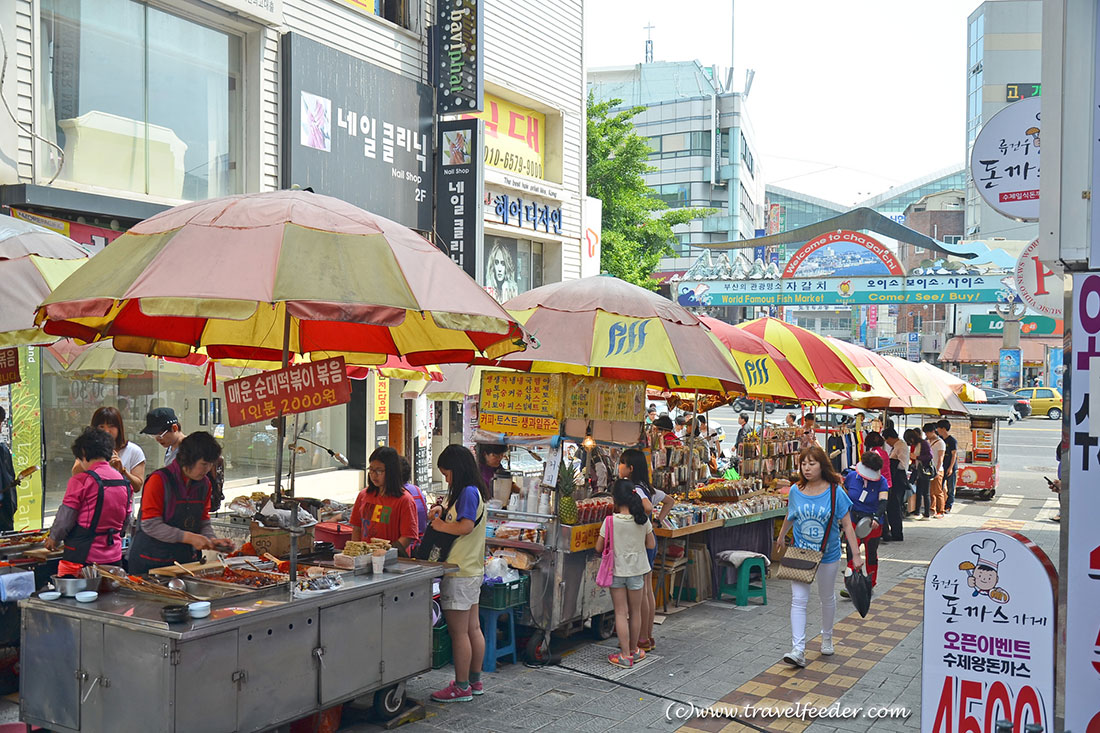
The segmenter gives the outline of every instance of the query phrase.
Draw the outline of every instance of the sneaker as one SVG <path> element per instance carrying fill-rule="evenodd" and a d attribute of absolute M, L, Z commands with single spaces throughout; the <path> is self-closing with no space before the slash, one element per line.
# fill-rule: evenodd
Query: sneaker
<path fill-rule="evenodd" d="M 850 594 L 847 589 L 841 589 L 839 592 L 840 597 L 847 599 L 851 598 L 850 597 Z"/>
<path fill-rule="evenodd" d="M 1060 513 L 1050 517 L 1051 521 L 1056 522 L 1060 522 L 1061 518 Z"/>
<path fill-rule="evenodd" d="M 639 647 L 631 657 L 632 663 L 636 664 L 642 661 L 646 658 L 646 652 Z"/>
<path fill-rule="evenodd" d="M 935 514 L 933 518 L 936 519 L 940 519 L 945 517 L 944 513 L 937 513 L 939 514 Z"/>
<path fill-rule="evenodd" d="M 623 657 L 620 652 L 608 654 L 608 661 L 613 665 L 627 669 L 631 669 L 633 665 L 633 657 Z"/>
<path fill-rule="evenodd" d="M 476 682 L 470 682 L 470 689 L 473 695 L 479 696 L 484 694 L 484 687 L 483 682 L 480 681 Z"/>
<path fill-rule="evenodd" d="M 930 517 L 923 515 L 916 515 L 913 519 L 920 521 L 926 520 Z"/>
<path fill-rule="evenodd" d="M 825 656 L 832 656 L 835 652 L 835 648 L 831 637 L 824 637 L 823 635 L 821 643 L 820 653 Z"/>
<path fill-rule="evenodd" d="M 472 687 L 464 690 L 460 689 L 453 680 L 448 686 L 431 694 L 431 699 L 436 702 L 446 703 L 453 702 L 471 701 L 473 697 Z"/>
<path fill-rule="evenodd" d="M 792 649 L 792 651 L 783 656 L 782 661 L 794 667 L 804 668 L 807 664 L 804 653 L 804 651 L 797 649 Z"/>

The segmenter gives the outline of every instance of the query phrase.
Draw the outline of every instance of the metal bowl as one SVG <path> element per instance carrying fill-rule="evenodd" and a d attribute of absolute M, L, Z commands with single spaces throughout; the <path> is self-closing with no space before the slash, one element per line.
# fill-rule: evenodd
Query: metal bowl
<path fill-rule="evenodd" d="M 101 580 L 99 576 L 93 578 L 75 577 L 61 577 L 54 575 L 51 580 L 56 590 L 66 597 L 75 597 L 78 592 L 87 591 L 98 591 Z"/>

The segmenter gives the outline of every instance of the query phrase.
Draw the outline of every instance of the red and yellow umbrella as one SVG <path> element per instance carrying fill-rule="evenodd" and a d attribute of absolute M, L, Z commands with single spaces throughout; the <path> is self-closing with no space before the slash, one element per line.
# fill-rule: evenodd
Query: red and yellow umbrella
<path fill-rule="evenodd" d="M 870 385 L 869 389 L 862 391 L 836 392 L 821 389 L 821 398 L 823 402 L 868 409 L 883 408 L 903 409 L 909 405 L 910 399 L 920 395 L 920 391 L 892 361 L 881 355 L 860 346 L 826 336 L 827 341 L 848 357 L 868 380 Z"/>
<path fill-rule="evenodd" d="M 869 381 L 843 352 L 823 337 L 778 319 L 765 317 L 736 325 L 758 337 L 777 349 L 811 384 L 835 391 L 852 391 L 865 390 L 870 387 Z"/>
<path fill-rule="evenodd" d="M 112 339 L 117 350 L 181 358 L 202 348 L 211 359 L 282 363 L 285 351 L 315 359 L 344 356 L 348 364 L 377 366 L 398 355 L 414 366 L 469 361 L 478 356 L 496 358 L 525 347 L 519 325 L 445 254 L 410 229 L 330 197 L 302 190 L 225 197 L 183 205 L 163 212 L 135 226 L 58 287 L 39 307 L 35 321 L 48 333 L 91 342 Z"/>
<path fill-rule="evenodd" d="M 754 398 L 767 398 L 779 400 L 814 401 L 819 400 L 817 392 L 809 382 L 779 350 L 748 331 L 708 316 L 701 316 L 700 319 L 730 351 L 744 379 L 745 393 Z"/>

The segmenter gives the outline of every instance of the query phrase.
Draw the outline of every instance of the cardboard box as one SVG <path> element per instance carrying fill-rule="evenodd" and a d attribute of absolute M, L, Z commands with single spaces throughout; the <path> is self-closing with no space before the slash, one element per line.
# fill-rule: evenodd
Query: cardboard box
<path fill-rule="evenodd" d="M 257 554 L 261 556 L 266 552 L 281 558 L 289 555 L 291 537 L 287 530 L 267 527 L 253 520 L 251 524 L 251 542 Z M 298 552 L 302 554 L 311 552 L 313 547 L 313 526 L 304 529 L 305 533 L 298 538 Z"/>

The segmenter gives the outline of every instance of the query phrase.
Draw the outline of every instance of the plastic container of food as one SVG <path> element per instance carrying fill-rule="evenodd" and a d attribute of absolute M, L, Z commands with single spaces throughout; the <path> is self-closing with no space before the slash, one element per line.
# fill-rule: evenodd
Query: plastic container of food
<path fill-rule="evenodd" d="M 314 526 L 314 535 L 315 541 L 332 543 L 334 550 L 342 550 L 352 535 L 352 526 L 336 522 L 321 522 Z"/>
<path fill-rule="evenodd" d="M 192 618 L 204 618 L 210 615 L 211 611 L 211 604 L 207 601 L 198 601 L 190 603 L 187 607 Z"/>
<path fill-rule="evenodd" d="M 78 602 L 87 603 L 95 601 L 98 599 L 98 592 L 94 591 L 80 591 L 75 594 L 75 597 Z"/>

